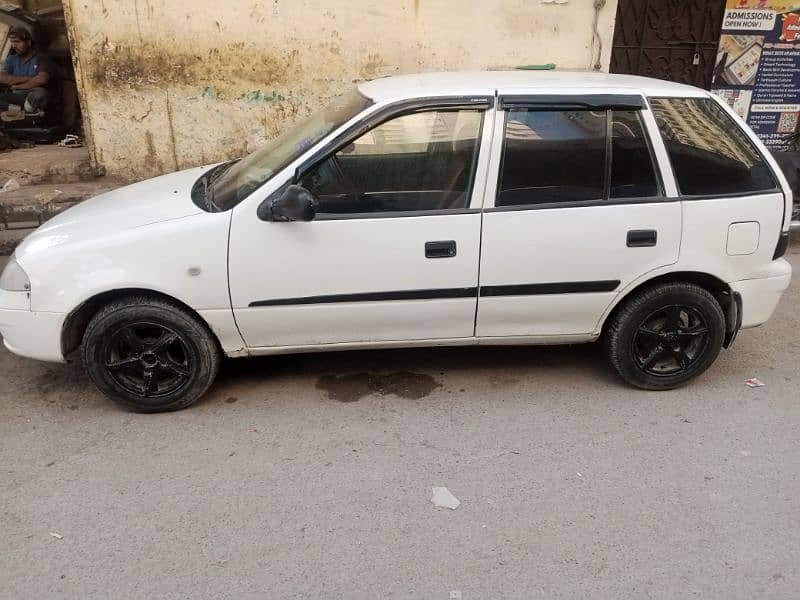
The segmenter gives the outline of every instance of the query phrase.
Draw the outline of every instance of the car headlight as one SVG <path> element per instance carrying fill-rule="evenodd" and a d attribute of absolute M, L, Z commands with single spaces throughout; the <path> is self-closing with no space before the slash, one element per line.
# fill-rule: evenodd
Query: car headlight
<path fill-rule="evenodd" d="M 7 291 L 30 291 L 30 281 L 26 273 L 17 262 L 13 255 L 9 260 L 0 276 L 0 289 Z"/>

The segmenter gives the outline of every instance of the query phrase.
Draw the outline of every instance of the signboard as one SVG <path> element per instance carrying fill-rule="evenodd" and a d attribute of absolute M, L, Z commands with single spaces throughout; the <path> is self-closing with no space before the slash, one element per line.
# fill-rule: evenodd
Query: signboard
<path fill-rule="evenodd" d="M 786 150 L 789 138 L 798 132 L 798 116 L 800 112 L 800 0 L 728 0 L 725 13 L 712 86 L 713 91 L 726 100 L 750 126 L 769 148 Z"/>

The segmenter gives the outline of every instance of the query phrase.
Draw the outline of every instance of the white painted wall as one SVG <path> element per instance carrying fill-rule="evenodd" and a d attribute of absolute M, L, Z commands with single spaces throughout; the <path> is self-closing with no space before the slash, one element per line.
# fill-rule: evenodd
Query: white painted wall
<path fill-rule="evenodd" d="M 603 53 L 592 42 L 596 0 L 327 0 L 95 0 L 64 0 L 76 54 L 86 124 L 96 161 L 111 173 L 134 179 L 241 155 L 255 148 L 353 82 L 388 74 L 424 71 L 501 68 L 552 62 L 565 69 L 608 68 L 617 1 L 609 0 L 599 10 L 598 31 Z"/>

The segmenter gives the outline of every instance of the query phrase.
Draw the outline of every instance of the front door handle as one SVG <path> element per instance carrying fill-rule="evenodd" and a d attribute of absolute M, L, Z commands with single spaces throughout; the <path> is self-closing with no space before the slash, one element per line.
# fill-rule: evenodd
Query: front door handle
<path fill-rule="evenodd" d="M 657 245 L 657 230 L 632 230 L 627 232 L 627 247 L 652 247 Z"/>
<path fill-rule="evenodd" d="M 433 241 L 425 243 L 425 254 L 426 258 L 446 258 L 455 257 L 457 253 L 457 246 L 455 240 L 449 240 L 445 241 Z"/>

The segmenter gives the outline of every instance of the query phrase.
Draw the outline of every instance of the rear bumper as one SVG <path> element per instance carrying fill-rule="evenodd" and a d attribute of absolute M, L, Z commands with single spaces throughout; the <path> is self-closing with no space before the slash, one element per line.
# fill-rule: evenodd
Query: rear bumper
<path fill-rule="evenodd" d="M 783 293 L 789 286 L 792 273 L 791 265 L 783 258 L 772 262 L 764 273 L 765 277 L 743 280 L 730 283 L 731 289 L 742 296 L 742 328 L 755 327 L 764 323 L 772 316 Z"/>
<path fill-rule="evenodd" d="M 65 362 L 61 349 L 61 330 L 66 315 L 60 313 L 34 312 L 28 310 L 0 309 L 0 334 L 7 349 L 14 353 L 25 357 L 52 362 Z"/>

